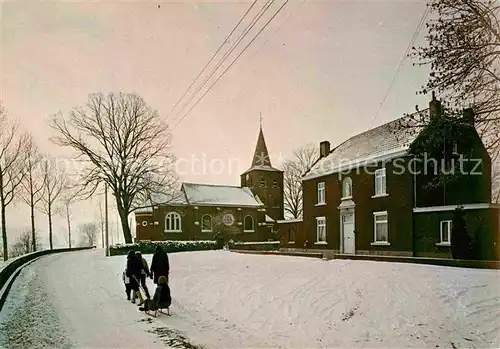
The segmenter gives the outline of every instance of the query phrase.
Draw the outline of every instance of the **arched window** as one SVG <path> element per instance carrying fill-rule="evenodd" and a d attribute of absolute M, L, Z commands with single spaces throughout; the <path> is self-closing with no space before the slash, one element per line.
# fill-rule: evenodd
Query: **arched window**
<path fill-rule="evenodd" d="M 260 187 L 265 187 L 266 186 L 266 182 L 264 178 L 261 178 L 260 183 Z"/>
<path fill-rule="evenodd" d="M 254 221 L 252 216 L 248 215 L 247 215 L 244 220 L 244 232 L 254 232 Z"/>
<path fill-rule="evenodd" d="M 181 227 L 181 216 L 176 212 L 168 212 L 165 218 L 165 228 L 164 232 L 182 232 Z"/>
<path fill-rule="evenodd" d="M 352 196 L 352 181 L 350 177 L 345 177 L 342 184 L 342 198 L 351 198 Z"/>
<path fill-rule="evenodd" d="M 212 217 L 208 214 L 206 214 L 202 216 L 202 232 L 211 232 L 212 230 Z"/>

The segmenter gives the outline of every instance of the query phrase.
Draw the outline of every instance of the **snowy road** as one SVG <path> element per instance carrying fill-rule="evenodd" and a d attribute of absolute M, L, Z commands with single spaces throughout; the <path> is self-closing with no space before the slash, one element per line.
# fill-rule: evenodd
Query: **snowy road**
<path fill-rule="evenodd" d="M 195 348 L 181 337 L 187 337 L 190 343 L 209 348 L 407 348 L 500 347 L 500 271 L 480 270 L 417 265 L 341 260 L 334 261 L 278 256 L 241 255 L 224 251 L 213 251 L 171 254 L 171 284 L 173 299 L 172 316 L 155 319 L 141 314 L 134 305 L 126 301 L 121 275 L 125 262 L 125 256 L 106 258 L 100 249 L 47 256 L 28 266 L 21 272 L 0 315 L 0 348 L 159 348 L 172 347 Z"/>

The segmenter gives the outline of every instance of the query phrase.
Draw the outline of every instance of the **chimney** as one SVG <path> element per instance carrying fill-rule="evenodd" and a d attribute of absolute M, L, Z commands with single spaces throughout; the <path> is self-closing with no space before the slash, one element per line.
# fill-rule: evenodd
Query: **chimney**
<path fill-rule="evenodd" d="M 429 113 L 431 120 L 434 120 L 436 118 L 440 118 L 442 114 L 442 106 L 440 101 L 436 99 L 434 90 L 432 93 L 432 99 L 429 104 Z"/>
<path fill-rule="evenodd" d="M 320 158 L 322 158 L 326 156 L 330 153 L 330 145 L 329 141 L 324 141 L 320 142 Z"/>

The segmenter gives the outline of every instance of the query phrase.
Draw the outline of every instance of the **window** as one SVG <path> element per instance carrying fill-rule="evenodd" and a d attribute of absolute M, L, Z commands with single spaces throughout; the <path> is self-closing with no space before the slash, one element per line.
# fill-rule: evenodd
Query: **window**
<path fill-rule="evenodd" d="M 455 142 L 453 142 L 453 154 L 456 154 L 454 155 L 458 154 L 458 144 L 455 140 Z"/>
<path fill-rule="evenodd" d="M 451 236 L 452 222 L 451 220 L 447 220 L 445 221 L 441 221 L 440 224 L 440 244 L 442 244 L 447 245 L 451 243 Z"/>
<path fill-rule="evenodd" d="M 212 230 L 212 218 L 210 215 L 206 214 L 202 216 L 202 232 L 211 232 Z"/>
<path fill-rule="evenodd" d="M 165 232 L 182 232 L 181 227 L 181 216 L 176 212 L 170 212 L 166 215 L 165 220 Z"/>
<path fill-rule="evenodd" d="M 350 177 L 345 177 L 342 184 L 342 199 L 352 198 L 352 181 Z"/>
<path fill-rule="evenodd" d="M 277 180 L 273 180 L 273 188 L 278 188 L 278 181 Z"/>
<path fill-rule="evenodd" d="M 375 212 L 374 215 L 374 242 L 377 243 L 388 243 L 388 217 L 387 212 Z"/>
<path fill-rule="evenodd" d="M 244 232 L 254 232 L 254 221 L 252 216 L 248 215 L 247 215 L 244 220 Z"/>
<path fill-rule="evenodd" d="M 288 242 L 294 242 L 295 240 L 295 231 L 291 228 L 289 228 L 288 231 Z"/>
<path fill-rule="evenodd" d="M 318 204 L 325 204 L 325 183 L 323 182 L 321 182 L 317 184 L 317 198 Z"/>
<path fill-rule="evenodd" d="M 387 169 L 383 168 L 375 171 L 375 196 L 387 195 L 386 188 L 386 170 Z"/>
<path fill-rule="evenodd" d="M 326 242 L 326 221 L 325 217 L 317 217 L 317 242 Z"/>
<path fill-rule="evenodd" d="M 263 177 L 260 181 L 260 187 L 265 187 L 265 180 Z"/>

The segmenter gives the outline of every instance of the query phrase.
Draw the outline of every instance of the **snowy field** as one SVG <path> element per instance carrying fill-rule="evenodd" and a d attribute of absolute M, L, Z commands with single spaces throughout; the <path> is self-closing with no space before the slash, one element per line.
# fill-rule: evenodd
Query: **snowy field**
<path fill-rule="evenodd" d="M 40 348 L 43 342 L 46 348 L 160 348 L 171 347 L 194 348 L 336 348 L 500 348 L 500 271 L 391 263 L 341 260 L 325 261 L 300 257 L 245 255 L 223 251 L 187 252 L 170 255 L 171 266 L 172 316 L 155 319 L 139 312 L 137 306 L 126 301 L 121 276 L 125 263 L 125 256 L 104 258 L 102 250 L 67 253 L 44 257 L 26 268 L 17 280 L 0 316 L 0 348 Z M 150 292 L 155 287 L 150 283 Z"/>

